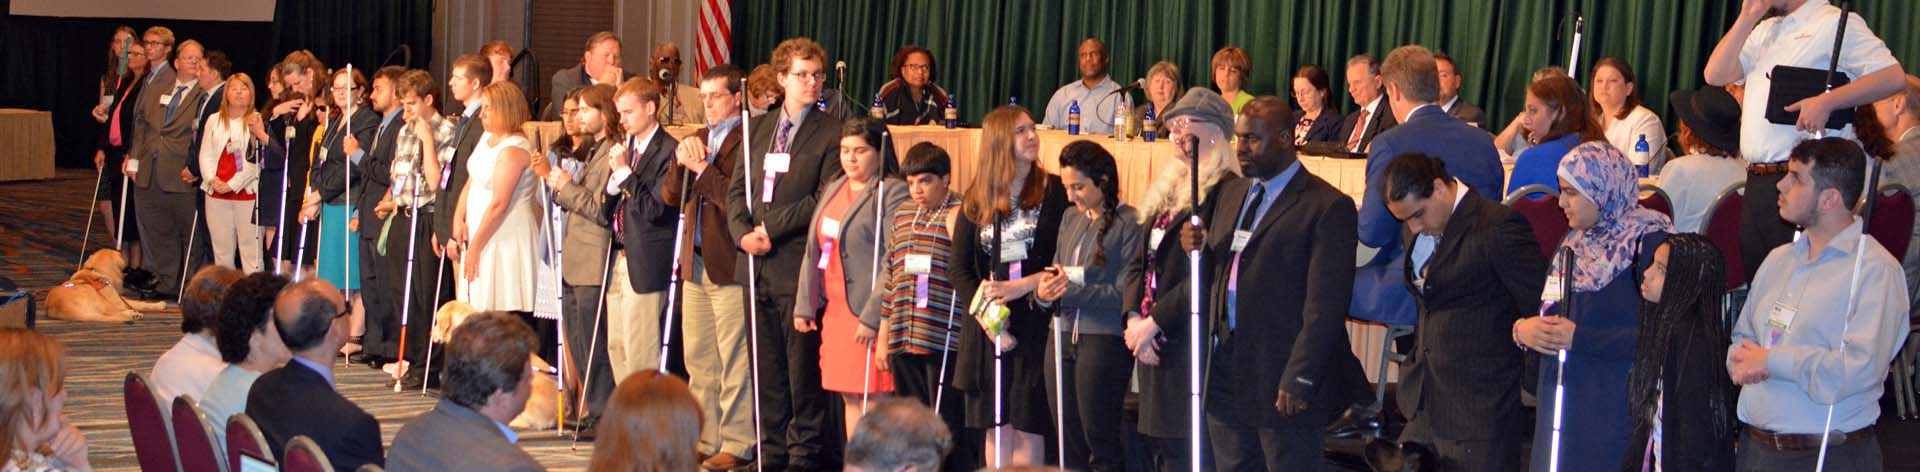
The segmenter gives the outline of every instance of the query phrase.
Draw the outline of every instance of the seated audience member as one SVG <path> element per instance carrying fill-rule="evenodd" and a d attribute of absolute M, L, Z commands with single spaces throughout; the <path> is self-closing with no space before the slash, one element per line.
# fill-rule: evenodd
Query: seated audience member
<path fill-rule="evenodd" d="M 864 417 L 860 419 L 847 446 L 846 472 L 929 472 L 938 471 L 945 455 L 951 450 L 953 439 L 943 421 L 931 408 L 909 399 L 887 399 L 876 402 Z"/>
<path fill-rule="evenodd" d="M 661 471 L 693 471 L 699 468 L 697 449 L 702 423 L 701 409 L 686 384 L 678 378 L 649 369 L 633 373 L 619 382 L 602 420 L 588 472 Z"/>
<path fill-rule="evenodd" d="M 1605 139 L 1588 110 L 1588 100 L 1572 79 L 1553 77 L 1536 81 L 1529 85 L 1521 121 L 1531 146 L 1517 155 L 1506 189 L 1507 194 L 1527 185 L 1540 184 L 1557 191 L 1559 187 L 1556 175 L 1559 163 L 1574 147 L 1584 142 Z"/>
<path fill-rule="evenodd" d="M 1342 120 L 1336 119 L 1338 112 L 1334 107 L 1333 96 L 1330 89 L 1330 81 L 1327 71 L 1317 64 L 1307 64 L 1297 69 L 1290 81 L 1297 110 L 1294 115 L 1294 140 L 1296 146 L 1302 146 L 1309 142 L 1333 142 L 1337 139 Z"/>
<path fill-rule="evenodd" d="M 1656 170 L 1667 158 L 1667 135 L 1657 114 L 1641 104 L 1634 71 L 1624 59 L 1611 56 L 1599 59 L 1591 72 L 1591 110 L 1596 122 L 1609 142 L 1626 154 L 1638 166 L 1647 166 Z M 1649 153 L 1644 158 L 1635 153 L 1635 146 L 1643 137 L 1649 146 Z"/>
<path fill-rule="evenodd" d="M 184 334 L 177 343 L 159 357 L 148 377 L 162 404 L 169 405 L 176 396 L 185 395 L 199 401 L 216 376 L 225 366 L 215 342 L 216 320 L 221 299 L 230 286 L 244 276 L 240 271 L 224 266 L 207 266 L 194 274 L 181 298 L 181 330 Z"/>
<path fill-rule="evenodd" d="M 1672 201 L 1675 231 L 1682 233 L 1704 233 L 1707 215 L 1718 195 L 1730 186 L 1745 181 L 1747 163 L 1737 155 L 1739 139 L 1739 104 L 1723 88 L 1708 86 L 1695 91 L 1675 91 L 1669 101 L 1678 119 L 1678 141 L 1685 154 L 1666 163 L 1659 178 L 1660 185 Z"/>
<path fill-rule="evenodd" d="M 753 68 L 748 77 L 746 87 L 746 99 L 749 104 L 750 118 L 756 118 L 766 113 L 778 104 L 784 93 L 782 87 L 776 78 L 776 74 L 771 65 L 762 64 Z"/>
<path fill-rule="evenodd" d="M 291 361 L 283 367 L 267 372 L 257 379 L 248 394 L 245 411 L 258 425 L 277 461 L 284 460 L 285 445 L 291 437 L 307 435 L 323 450 L 334 470 L 354 470 L 365 464 L 383 465 L 382 438 L 377 420 L 335 390 L 334 357 L 346 342 L 348 310 L 341 291 L 324 280 L 310 279 L 284 288 L 274 301 L 274 323 L 281 339 L 292 353 Z"/>
<path fill-rule="evenodd" d="M 1229 46 L 1216 51 L 1212 57 L 1212 80 L 1222 98 L 1229 103 L 1233 113 L 1238 114 L 1242 107 L 1254 99 L 1254 95 L 1244 90 L 1251 73 L 1251 59 L 1243 48 Z"/>
<path fill-rule="evenodd" d="M 66 368 L 65 349 L 52 337 L 24 328 L 0 328 L 0 385 L 0 433 L 0 471 L 91 471 L 87 441 L 76 426 L 63 412 L 68 391 L 63 387 Z"/>
<path fill-rule="evenodd" d="M 1346 67 L 1347 88 L 1353 103 L 1360 108 L 1345 116 L 1336 137 L 1347 152 L 1361 154 L 1368 154 L 1371 143 L 1375 137 L 1396 125 L 1399 117 L 1390 109 L 1383 86 L 1380 61 L 1367 54 L 1359 54 L 1348 59 Z"/>
<path fill-rule="evenodd" d="M 1909 332 L 1909 304 L 1899 263 L 1877 240 L 1863 235 L 1863 221 L 1850 211 L 1862 192 L 1868 157 L 1857 144 L 1838 136 L 1800 142 L 1789 153 L 1786 175 L 1777 185 L 1779 216 L 1794 226 L 1804 228 L 1803 237 L 1771 250 L 1752 280 L 1751 292 L 1733 329 L 1731 349 L 1724 361 L 1732 382 L 1742 385 L 1736 412 L 1745 429 L 1735 454 L 1738 471 L 1813 470 L 1820 461 L 1832 470 L 1883 470 L 1883 457 L 1874 426 L 1881 417 L 1880 402 L 1892 356 L 1899 351 Z"/>
<path fill-rule="evenodd" d="M 1920 106 L 1920 78 L 1908 74 L 1904 79 L 1905 84 L 1902 91 L 1873 104 L 1877 120 L 1887 126 L 1888 135 L 1893 139 L 1893 157 L 1884 164 L 1882 183 L 1900 183 L 1912 191 L 1920 190 L 1920 131 Z M 1905 270 L 1910 300 L 1920 299 L 1920 244 L 1910 244 L 1906 254 L 1900 255 Z M 1920 240 L 1920 223 L 1914 227 L 1915 240 Z M 1916 215 L 1920 217 L 1920 207 L 1916 207 Z"/>
<path fill-rule="evenodd" d="M 1147 80 L 1145 90 L 1147 101 L 1135 107 L 1130 118 L 1130 123 L 1142 132 L 1147 130 L 1144 118 L 1150 114 L 1157 117 L 1151 129 L 1162 139 L 1167 139 L 1168 133 L 1166 122 L 1157 118 L 1172 107 L 1179 99 L 1184 86 L 1178 66 L 1168 61 L 1158 61 L 1150 68 L 1146 75 Z"/>
<path fill-rule="evenodd" d="M 1494 138 L 1495 145 L 1502 154 L 1504 159 L 1508 162 L 1532 145 L 1523 122 L 1524 112 L 1512 119 Z M 1550 66 L 1535 70 L 1530 82 L 1537 82 L 1552 77 L 1569 77 L 1565 68 L 1558 66 Z"/>
<path fill-rule="evenodd" d="M 518 435 L 506 425 L 524 410 L 532 391 L 532 380 L 535 374 L 530 358 L 537 346 L 537 339 L 530 327 L 516 316 L 503 312 L 494 311 L 477 314 L 467 319 L 455 329 L 447 349 L 443 376 L 444 396 L 431 411 L 404 426 L 395 437 L 386 468 L 395 471 L 537 471 L 545 469 L 517 445 Z"/>
<path fill-rule="evenodd" d="M 581 61 L 578 65 L 557 71 L 551 77 L 550 99 L 543 114 L 549 121 L 558 121 L 561 108 L 567 94 L 578 88 L 600 84 L 617 86 L 638 75 L 634 71 L 622 69 L 622 40 L 611 31 L 600 31 L 593 34 L 587 39 Z"/>
<path fill-rule="evenodd" d="M 1640 289 L 1643 300 L 1634 360 L 1627 382 L 1629 410 L 1634 427 L 1624 465 L 1629 470 L 1733 471 L 1733 447 L 1740 429 L 1734 410 L 1738 391 L 1727 375 L 1720 375 L 1731 335 L 1722 319 L 1721 288 L 1725 286 L 1724 258 L 1712 241 L 1699 234 L 1675 234 L 1654 250 L 1652 263 L 1644 269 Z"/>
<path fill-rule="evenodd" d="M 1462 79 L 1455 62 L 1447 53 L 1435 51 L 1435 56 L 1440 88 L 1440 96 L 1437 102 L 1448 114 L 1460 119 L 1476 127 L 1485 127 L 1483 110 L 1460 97 L 1459 92 L 1462 83 Z"/>
<path fill-rule="evenodd" d="M 277 333 L 272 320 L 272 307 L 279 292 L 289 282 L 288 278 L 260 271 L 235 282 L 222 299 L 217 320 L 216 339 L 222 359 L 229 364 L 215 377 L 199 405 L 214 430 L 216 446 L 224 444 L 227 420 L 234 415 L 245 411 L 247 396 L 254 382 L 263 374 L 288 362 L 291 355 Z"/>
<path fill-rule="evenodd" d="M 1102 135 L 1110 134 L 1113 128 L 1114 108 L 1121 100 L 1116 92 L 1122 87 L 1109 76 L 1110 54 L 1106 44 L 1095 38 L 1086 38 L 1079 45 L 1077 62 L 1080 78 L 1062 86 L 1053 93 L 1047 105 L 1043 124 L 1057 130 L 1067 130 L 1069 126 L 1069 111 L 1076 103 L 1080 112 L 1078 123 L 1082 134 Z"/>
<path fill-rule="evenodd" d="M 895 53 L 890 71 L 892 79 L 881 87 L 879 94 L 884 111 L 886 123 L 890 125 L 918 125 L 938 123 L 943 119 L 945 107 L 949 104 L 948 92 L 934 82 L 939 78 L 937 65 L 931 51 L 921 46 L 909 45 L 902 47 Z"/>

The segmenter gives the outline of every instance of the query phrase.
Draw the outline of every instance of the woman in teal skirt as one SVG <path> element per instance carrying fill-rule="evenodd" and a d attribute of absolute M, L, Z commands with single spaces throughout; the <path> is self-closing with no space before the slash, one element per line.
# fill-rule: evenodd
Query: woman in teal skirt
<path fill-rule="evenodd" d="M 322 106 L 322 125 L 316 133 L 316 154 L 318 163 L 313 171 L 305 216 L 317 205 L 319 215 L 316 275 L 337 287 L 351 292 L 351 340 L 344 353 L 359 351 L 359 338 L 364 333 L 362 300 L 360 296 L 360 261 L 356 253 L 360 242 L 351 224 L 359 210 L 371 207 L 359 201 L 348 202 L 349 198 L 360 197 L 359 187 L 366 182 L 360 168 L 347 168 L 353 156 L 370 150 L 380 118 L 361 101 L 366 95 L 366 81 L 359 71 L 339 70 L 332 75 L 329 106 Z"/>

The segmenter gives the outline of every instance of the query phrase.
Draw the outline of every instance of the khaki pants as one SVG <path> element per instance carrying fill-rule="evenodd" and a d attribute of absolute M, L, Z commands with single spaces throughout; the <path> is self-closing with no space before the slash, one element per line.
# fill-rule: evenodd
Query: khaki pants
<path fill-rule="evenodd" d="M 752 408 L 747 388 L 750 378 L 749 340 L 744 285 L 717 285 L 708 278 L 701 258 L 696 257 L 692 263 L 693 277 L 684 284 L 682 307 L 684 313 L 682 329 L 686 363 L 693 395 L 703 408 L 707 427 L 701 432 L 700 451 L 707 454 L 729 453 L 744 459 L 752 459 L 751 451 L 754 444 Z"/>
<path fill-rule="evenodd" d="M 634 293 L 628 274 L 626 254 L 618 254 L 612 266 L 611 286 L 606 288 L 608 313 L 608 341 L 607 350 L 611 369 L 616 382 L 637 371 L 659 369 L 662 332 L 661 323 L 666 291 Z"/>

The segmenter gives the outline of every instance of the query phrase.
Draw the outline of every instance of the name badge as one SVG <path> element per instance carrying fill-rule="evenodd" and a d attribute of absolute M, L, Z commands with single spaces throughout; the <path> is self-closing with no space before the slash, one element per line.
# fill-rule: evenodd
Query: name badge
<path fill-rule="evenodd" d="M 1563 288 L 1561 278 L 1557 276 L 1549 275 L 1546 280 L 1540 297 L 1543 303 L 1557 303 L 1563 300 Z"/>
<path fill-rule="evenodd" d="M 830 261 L 835 249 L 836 240 L 832 238 L 825 238 L 820 245 L 820 251 L 816 268 L 823 271 L 828 269 Z"/>
<path fill-rule="evenodd" d="M 393 171 L 400 175 L 407 175 L 411 173 L 413 169 L 412 161 L 396 161 L 393 165 Z"/>
<path fill-rule="evenodd" d="M 1251 230 L 1236 230 L 1234 234 L 1231 249 L 1234 253 L 1242 252 L 1251 239 Z"/>
<path fill-rule="evenodd" d="M 915 308 L 928 308 L 929 275 L 923 273 L 915 276 Z"/>
<path fill-rule="evenodd" d="M 838 219 L 822 217 L 819 227 L 819 235 L 829 238 L 833 238 L 837 239 L 840 235 L 841 231 L 841 223 Z"/>
<path fill-rule="evenodd" d="M 781 173 L 789 172 L 791 160 L 791 155 L 787 153 L 770 153 L 765 156 L 763 168 L 766 172 Z"/>
<path fill-rule="evenodd" d="M 1166 235 L 1166 230 L 1161 228 L 1151 229 L 1149 242 L 1150 240 L 1149 249 L 1157 249 Z"/>
<path fill-rule="evenodd" d="M 1085 285 L 1085 266 L 1067 266 L 1062 268 L 1064 273 L 1068 278 L 1068 280 L 1071 284 L 1078 285 Z"/>
<path fill-rule="evenodd" d="M 1002 248 L 1000 254 L 999 262 L 1008 263 L 1022 261 L 1028 258 L 1028 250 L 1026 244 L 1019 242 L 1011 244 L 1002 244 Z"/>
<path fill-rule="evenodd" d="M 1797 315 L 1796 307 L 1776 302 L 1772 305 L 1766 325 L 1767 331 L 1764 341 L 1767 348 L 1771 349 L 1790 329 L 1794 319 Z"/>
<path fill-rule="evenodd" d="M 906 274 L 927 274 L 931 272 L 932 262 L 931 255 L 923 254 L 910 254 L 905 256 L 904 263 Z"/>
<path fill-rule="evenodd" d="M 105 106 L 112 106 L 115 99 L 115 96 L 111 94 L 101 95 L 100 105 Z"/>
<path fill-rule="evenodd" d="M 161 95 L 159 98 L 159 104 L 163 106 L 170 105 L 172 100 L 172 95 Z"/>

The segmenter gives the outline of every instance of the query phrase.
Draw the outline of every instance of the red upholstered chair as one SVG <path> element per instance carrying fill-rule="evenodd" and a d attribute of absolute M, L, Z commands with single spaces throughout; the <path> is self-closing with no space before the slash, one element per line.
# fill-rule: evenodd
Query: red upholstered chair
<path fill-rule="evenodd" d="M 333 472 L 331 465 L 321 448 L 308 437 L 302 435 L 291 438 L 287 443 L 281 470 L 285 472 Z"/>
<path fill-rule="evenodd" d="M 1544 257 L 1551 258 L 1553 251 L 1569 229 L 1565 214 L 1558 206 L 1558 192 L 1543 185 L 1533 184 L 1517 189 L 1505 197 L 1503 203 L 1522 214 L 1532 227 L 1535 236 Z"/>
<path fill-rule="evenodd" d="M 1874 210 L 1870 220 L 1866 222 L 1865 231 L 1871 235 L 1897 259 L 1903 258 L 1912 241 L 1912 230 L 1915 223 L 1915 202 L 1908 189 L 1898 184 L 1885 184 L 1880 187 L 1875 198 Z"/>
<path fill-rule="evenodd" d="M 1734 183 L 1720 193 L 1709 207 L 1703 229 L 1704 235 L 1713 242 L 1722 254 L 1725 264 L 1727 289 L 1731 290 L 1746 284 L 1746 266 L 1742 256 L 1739 234 L 1742 218 L 1744 198 L 1744 183 Z"/>
<path fill-rule="evenodd" d="M 1666 215 L 1671 219 L 1674 213 L 1671 199 L 1665 191 L 1657 185 L 1649 184 L 1639 184 L 1639 202 L 1641 206 L 1661 213 Z"/>
<path fill-rule="evenodd" d="M 225 444 L 227 463 L 237 470 L 243 454 L 272 463 L 273 455 L 267 450 L 265 437 L 255 423 L 244 413 L 240 413 L 227 420 L 227 430 Z"/>
<path fill-rule="evenodd" d="M 143 376 L 130 371 L 123 382 L 123 400 L 130 432 L 140 468 L 145 471 L 180 471 L 167 415 L 162 412 L 157 395 Z"/>
<path fill-rule="evenodd" d="M 182 469 L 188 471 L 223 471 L 228 470 L 223 461 L 219 450 L 213 442 L 213 429 L 193 399 L 183 395 L 175 398 L 172 407 L 172 423 L 176 448 Z"/>

